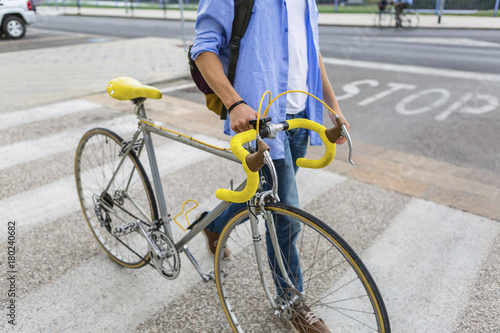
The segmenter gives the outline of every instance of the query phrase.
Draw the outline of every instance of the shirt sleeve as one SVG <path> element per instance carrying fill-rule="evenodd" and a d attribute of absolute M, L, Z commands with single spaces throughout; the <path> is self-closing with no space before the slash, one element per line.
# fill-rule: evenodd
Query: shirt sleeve
<path fill-rule="evenodd" d="M 234 13 L 234 0 L 200 0 L 195 27 L 195 37 L 193 42 L 193 46 L 191 50 L 191 57 L 195 60 L 202 52 L 211 52 L 218 55 L 221 48 L 225 48 L 229 43 L 231 36 Z"/>

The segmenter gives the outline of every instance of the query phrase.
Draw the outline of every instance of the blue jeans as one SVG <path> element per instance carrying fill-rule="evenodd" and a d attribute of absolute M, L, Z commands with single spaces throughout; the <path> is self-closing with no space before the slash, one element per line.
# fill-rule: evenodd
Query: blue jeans
<path fill-rule="evenodd" d="M 278 194 L 281 202 L 294 207 L 299 207 L 299 200 L 295 176 L 298 170 L 296 159 L 306 156 L 308 141 L 308 131 L 305 129 L 294 129 L 286 132 L 286 136 L 284 142 L 284 158 L 273 160 L 277 172 L 278 180 Z M 279 215 L 276 226 L 279 244 L 282 249 L 288 249 L 282 251 L 285 265 L 288 269 L 287 273 L 297 289 L 302 292 L 302 274 L 297 250 L 295 245 L 301 228 L 299 223 Z M 207 230 L 217 233 L 221 233 L 225 225 L 234 214 L 246 206 L 246 203 L 240 204 L 232 204 L 207 227 Z M 268 256 L 270 265 L 277 274 L 275 281 L 279 296 L 284 296 L 287 286 L 277 265 L 275 253 L 270 240 L 269 233 L 266 231 L 266 240 Z M 272 183 L 268 167 L 264 166 L 261 171 L 266 178 L 267 183 Z M 306 118 L 306 112 L 303 111 L 295 115 L 287 115 L 287 119 L 300 118 Z M 270 185 L 266 185 L 266 191 Z"/>

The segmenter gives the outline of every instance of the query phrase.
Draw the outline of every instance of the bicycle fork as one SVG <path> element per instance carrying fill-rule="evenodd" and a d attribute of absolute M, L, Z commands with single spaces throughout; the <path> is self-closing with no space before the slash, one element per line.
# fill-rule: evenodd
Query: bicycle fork
<path fill-rule="evenodd" d="M 281 272 L 284 279 L 289 287 L 287 291 L 288 296 L 287 299 L 280 299 L 278 304 L 272 293 L 269 289 L 264 272 L 264 265 L 270 265 L 270 263 L 264 263 L 260 244 L 263 241 L 258 228 L 258 222 L 257 211 L 255 205 L 249 205 L 250 214 L 249 215 L 252 235 L 260 280 L 266 295 L 274 310 L 274 315 L 279 318 L 285 321 L 290 320 L 293 313 L 292 309 L 301 309 L 304 305 L 304 299 L 303 295 L 294 285 L 289 277 L 281 254 L 281 250 L 279 245 L 273 217 L 271 213 L 264 210 L 264 216 L 267 228 L 279 269 Z"/>

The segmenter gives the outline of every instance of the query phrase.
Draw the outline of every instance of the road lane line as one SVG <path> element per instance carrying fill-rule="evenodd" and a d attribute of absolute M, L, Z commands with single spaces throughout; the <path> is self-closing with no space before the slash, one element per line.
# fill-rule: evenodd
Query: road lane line
<path fill-rule="evenodd" d="M 500 48 L 500 43 L 487 41 L 468 39 L 470 38 L 439 38 L 417 37 L 404 37 L 406 38 L 398 37 L 373 37 L 373 39 L 382 42 L 412 43 L 425 44 L 434 44 L 442 46 L 445 45 L 447 46 L 474 47 Z"/>
<path fill-rule="evenodd" d="M 76 100 L 67 101 L 44 106 L 21 110 L 0 115 L 0 129 L 3 129 L 31 123 L 38 121 L 45 120 L 53 118 L 66 116 L 77 113 L 93 109 L 102 108 L 102 105 L 85 100 L 76 99 Z"/>
<path fill-rule="evenodd" d="M 186 84 L 181 84 L 176 86 L 165 88 L 161 90 L 162 94 L 167 94 L 175 91 L 187 89 L 196 87 L 196 84 L 194 83 L 184 83 Z"/>
<path fill-rule="evenodd" d="M 333 58 L 323 58 L 324 63 L 332 65 L 353 67 L 377 70 L 397 72 L 424 75 L 428 75 L 452 78 L 475 80 L 496 82 L 500 82 L 500 75 L 496 74 L 492 74 L 475 72 L 470 72 L 454 70 L 419 66 L 402 65 L 354 60 L 349 60 Z"/>
<path fill-rule="evenodd" d="M 89 35 L 81 34 L 76 34 L 68 33 L 61 36 L 48 37 L 42 38 L 19 40 L 15 42 L 19 44 L 24 43 L 31 43 L 36 41 L 37 43 L 44 42 L 67 39 L 72 41 L 76 39 L 77 38 L 82 38 L 86 36 L 90 37 Z M 33 28 L 33 32 L 29 34 L 34 36 L 35 31 L 39 33 L 41 32 L 44 33 L 55 33 L 55 31 L 48 30 L 34 29 Z"/>

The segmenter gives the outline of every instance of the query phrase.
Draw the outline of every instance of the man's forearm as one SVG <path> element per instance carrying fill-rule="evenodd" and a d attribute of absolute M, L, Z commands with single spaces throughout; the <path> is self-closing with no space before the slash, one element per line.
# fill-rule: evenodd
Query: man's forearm
<path fill-rule="evenodd" d="M 199 55 L 195 61 L 197 66 L 207 83 L 224 104 L 228 108 L 236 102 L 242 99 L 240 96 L 235 90 L 225 75 L 222 65 L 217 55 L 211 52 L 204 52 Z"/>
<path fill-rule="evenodd" d="M 209 52 L 204 52 L 199 55 L 195 61 L 202 75 L 214 92 L 221 100 L 228 110 L 235 102 L 242 100 L 241 96 L 235 90 L 225 75 L 222 65 L 216 54 Z M 237 133 L 248 130 L 252 128 L 248 121 L 254 119 L 257 117 L 257 112 L 247 105 L 243 103 L 238 105 L 229 113 L 229 119 L 231 124 L 231 128 Z"/>

